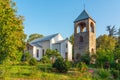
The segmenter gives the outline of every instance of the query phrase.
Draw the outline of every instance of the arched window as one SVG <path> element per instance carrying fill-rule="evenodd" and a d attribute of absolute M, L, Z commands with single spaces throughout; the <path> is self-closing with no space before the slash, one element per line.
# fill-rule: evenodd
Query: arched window
<path fill-rule="evenodd" d="M 83 37 L 81 35 L 79 38 L 80 43 L 81 42 L 83 42 Z"/>
<path fill-rule="evenodd" d="M 77 29 L 77 33 L 80 33 L 80 26 L 78 26 Z"/>
<path fill-rule="evenodd" d="M 87 31 L 86 24 L 83 22 L 79 24 L 80 26 L 80 32 L 86 32 Z"/>
<path fill-rule="evenodd" d="M 94 33 L 94 25 L 91 21 L 90 27 L 90 31 Z"/>
<path fill-rule="evenodd" d="M 94 53 L 94 49 L 92 47 L 91 52 L 92 53 Z"/>

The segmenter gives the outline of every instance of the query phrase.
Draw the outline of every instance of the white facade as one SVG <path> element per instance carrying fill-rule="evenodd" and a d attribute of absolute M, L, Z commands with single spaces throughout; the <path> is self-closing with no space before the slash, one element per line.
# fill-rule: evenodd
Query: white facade
<path fill-rule="evenodd" d="M 34 40 L 28 44 L 32 45 L 30 46 L 33 46 L 31 50 L 33 51 L 29 52 L 33 55 L 32 56 L 38 60 L 39 60 L 44 56 L 47 49 L 49 49 L 58 50 L 63 58 L 69 60 L 67 61 L 72 61 L 72 44 L 67 40 L 69 39 L 65 39 L 65 41 L 62 36 L 59 34 L 53 34 L 55 35 L 46 36 L 46 37 Z"/>

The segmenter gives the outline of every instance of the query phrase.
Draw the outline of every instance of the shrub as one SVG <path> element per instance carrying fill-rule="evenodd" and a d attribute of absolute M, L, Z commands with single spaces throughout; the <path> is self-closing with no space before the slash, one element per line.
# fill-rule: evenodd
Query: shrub
<path fill-rule="evenodd" d="M 40 61 L 40 62 L 45 63 L 51 63 L 51 60 L 46 56 L 44 56 Z"/>
<path fill-rule="evenodd" d="M 103 80 L 108 79 L 109 75 L 110 75 L 109 71 L 102 69 L 101 68 L 98 72 L 98 75 L 102 78 L 100 79 L 105 79 Z"/>
<path fill-rule="evenodd" d="M 32 65 L 36 65 L 37 63 L 36 59 L 35 58 L 31 58 L 29 61 L 29 64 Z"/>
<path fill-rule="evenodd" d="M 76 67 L 82 72 L 83 72 L 87 71 L 88 67 L 87 66 L 84 62 L 80 62 L 76 64 Z"/>
<path fill-rule="evenodd" d="M 90 62 L 90 57 L 89 53 L 87 53 L 81 56 L 81 61 L 87 64 L 87 66 Z"/>
<path fill-rule="evenodd" d="M 111 72 L 112 76 L 113 74 L 114 79 L 118 79 L 119 77 L 119 71 L 117 70 L 112 69 Z"/>
<path fill-rule="evenodd" d="M 54 63 L 53 64 L 53 68 L 55 68 L 59 71 L 58 72 L 62 73 L 66 73 L 68 71 L 69 67 L 67 61 L 66 63 L 62 57 L 58 57 Z"/>
<path fill-rule="evenodd" d="M 28 52 L 24 53 L 23 52 L 21 59 L 21 61 L 29 61 L 31 58 L 31 54 Z"/>

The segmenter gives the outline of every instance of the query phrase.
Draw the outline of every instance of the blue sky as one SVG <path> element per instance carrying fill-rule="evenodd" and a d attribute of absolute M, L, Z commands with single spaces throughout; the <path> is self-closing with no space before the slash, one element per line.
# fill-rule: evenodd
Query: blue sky
<path fill-rule="evenodd" d="M 73 33 L 74 29 L 74 24 L 73 22 L 83 10 L 84 8 L 83 4 L 85 3 L 85 8 L 88 13 L 96 22 L 96 34 L 97 38 L 99 35 L 105 34 L 107 33 L 106 28 L 107 25 L 111 25 L 112 26 L 116 25 L 116 28 L 119 28 L 120 26 L 120 0 L 84 0 L 84 3 L 83 0 L 14 0 L 16 3 L 17 8 L 18 12 L 17 14 L 20 15 L 24 16 L 25 18 L 24 24 L 25 28 L 24 30 L 25 32 L 28 36 L 33 33 L 37 33 L 42 34 L 46 36 L 51 34 L 60 33 L 61 33 L 64 38 L 68 37 Z"/>

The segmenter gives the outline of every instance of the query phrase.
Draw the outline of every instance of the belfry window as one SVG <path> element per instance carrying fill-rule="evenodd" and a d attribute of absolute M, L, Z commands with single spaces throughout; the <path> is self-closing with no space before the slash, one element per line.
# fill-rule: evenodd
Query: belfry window
<path fill-rule="evenodd" d="M 94 33 L 94 25 L 91 21 L 90 27 L 90 31 Z"/>

